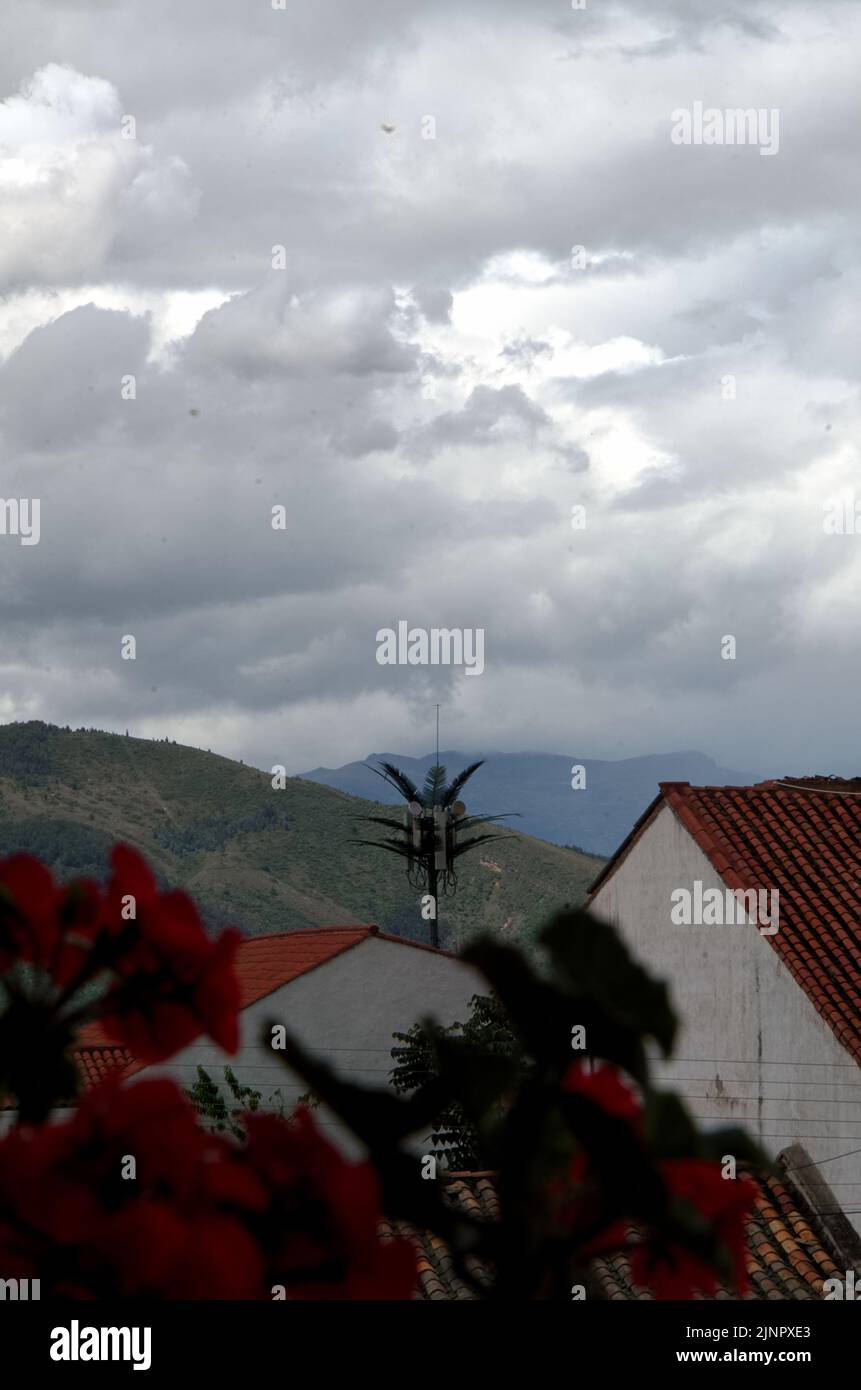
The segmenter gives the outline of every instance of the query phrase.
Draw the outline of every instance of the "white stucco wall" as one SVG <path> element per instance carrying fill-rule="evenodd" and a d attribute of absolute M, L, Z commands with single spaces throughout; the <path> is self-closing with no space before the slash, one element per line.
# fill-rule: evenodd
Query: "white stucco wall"
<path fill-rule="evenodd" d="M 839 1043 L 756 926 L 682 926 L 671 924 L 671 892 L 700 880 L 705 887 L 725 888 L 717 872 L 666 804 L 592 900 L 592 910 L 618 926 L 629 945 L 650 970 L 669 982 L 681 1025 L 672 1063 L 658 1063 L 655 1073 L 683 1095 L 703 1124 L 742 1123 L 773 1156 L 793 1141 L 801 1142 L 818 1165 L 852 1224 L 861 1232 L 861 1152 L 829 1162 L 861 1146 L 861 1070 Z"/>
<path fill-rule="evenodd" d="M 212 1078 L 222 1083 L 224 1064 L 230 1064 L 239 1082 L 262 1092 L 262 1107 L 278 1106 L 278 1089 L 288 1114 L 308 1087 L 280 1064 L 276 1053 L 260 1043 L 261 1031 L 268 1022 L 283 1023 L 306 1047 L 338 1069 L 343 1076 L 369 1085 L 386 1086 L 392 1066 L 393 1031 L 405 1032 L 422 1017 L 432 1016 L 443 1025 L 465 1020 L 472 995 L 488 992 L 487 981 L 455 958 L 374 937 L 369 938 L 242 1011 L 241 1022 L 242 1039 L 239 1053 L 232 1059 L 208 1040 L 200 1039 L 163 1065 L 148 1067 L 140 1076 L 169 1075 L 187 1088 L 197 1080 L 197 1065 L 203 1066 Z M 353 1147 L 334 1118 L 320 1106 L 314 1117 L 332 1139 L 353 1152 Z"/>

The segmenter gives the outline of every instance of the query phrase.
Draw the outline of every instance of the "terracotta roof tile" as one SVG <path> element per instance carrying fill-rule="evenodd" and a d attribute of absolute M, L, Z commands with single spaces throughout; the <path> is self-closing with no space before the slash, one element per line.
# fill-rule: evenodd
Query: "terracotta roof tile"
<path fill-rule="evenodd" d="M 823 1295 L 823 1281 L 833 1277 L 844 1278 L 848 1265 L 838 1268 L 826 1247 L 826 1237 L 816 1229 L 816 1220 L 806 1208 L 804 1200 L 786 1181 L 772 1177 L 758 1179 L 758 1197 L 748 1222 L 746 1263 L 751 1283 L 747 1300 L 820 1300 Z M 385 1221 L 379 1227 L 383 1240 L 405 1235 L 416 1244 L 419 1275 L 417 1299 L 446 1300 L 476 1299 L 476 1293 L 457 1278 L 451 1253 L 438 1236 L 417 1230 L 406 1223 Z M 629 1256 L 621 1252 L 592 1261 L 591 1274 L 602 1296 L 610 1300 L 647 1301 L 655 1299 L 652 1290 L 632 1284 Z M 500 1208 L 493 1183 L 486 1178 L 465 1174 L 447 1180 L 447 1198 L 471 1216 L 480 1207 L 486 1219 L 496 1219 Z M 490 1270 L 474 1261 L 471 1266 L 477 1278 L 486 1285 L 493 1278 Z M 714 1297 L 724 1300 L 739 1297 L 735 1291 L 722 1286 Z"/>
<path fill-rule="evenodd" d="M 238 951 L 236 968 L 240 986 L 240 1007 L 244 1008 L 300 976 L 331 960 L 376 933 L 370 926 L 320 928 L 242 940 Z"/>
<path fill-rule="evenodd" d="M 132 1055 L 126 1048 L 109 1045 L 103 1045 L 94 1047 L 80 1048 L 73 1050 L 73 1057 L 81 1078 L 83 1088 L 88 1089 L 97 1084 L 108 1074 L 131 1067 L 135 1060 Z"/>

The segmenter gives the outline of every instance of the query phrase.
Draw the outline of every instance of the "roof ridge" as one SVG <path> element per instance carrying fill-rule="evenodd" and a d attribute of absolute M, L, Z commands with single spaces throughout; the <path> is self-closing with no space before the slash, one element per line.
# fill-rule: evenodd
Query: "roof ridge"
<path fill-rule="evenodd" d="M 770 778 L 757 783 L 737 784 L 693 784 L 688 781 L 661 781 L 657 784 L 663 793 L 672 792 L 732 792 L 741 794 L 766 791 L 794 790 L 825 795 L 850 796 L 861 796 L 861 777 L 845 778 L 830 774 L 794 780 L 787 778 Z M 847 790 L 851 786 L 859 790 Z"/>
<path fill-rule="evenodd" d="M 356 932 L 379 933 L 379 927 L 375 924 L 358 924 L 352 925 L 321 925 L 278 932 L 267 932 L 259 933 L 249 936 L 242 936 L 240 945 L 250 944 L 254 942 L 290 939 L 308 935 L 320 935 L 324 933 Z"/>

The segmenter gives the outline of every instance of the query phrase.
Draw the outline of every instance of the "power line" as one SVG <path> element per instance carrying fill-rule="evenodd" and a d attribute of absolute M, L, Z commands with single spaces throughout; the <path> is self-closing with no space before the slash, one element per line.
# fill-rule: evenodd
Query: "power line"
<path fill-rule="evenodd" d="M 861 1083 L 842 1083 L 835 1081 L 817 1081 L 805 1082 L 796 1078 L 791 1080 L 746 1078 L 720 1079 L 726 1088 L 723 1098 L 738 1100 L 754 1099 L 755 1097 L 736 1094 L 734 1090 L 727 1089 L 743 1085 L 762 1086 L 807 1085 L 821 1090 L 825 1088 L 855 1089 L 861 1091 Z M 711 1078 L 700 1076 L 695 1077 L 670 1077 L 675 1085 L 708 1082 Z M 764 1095 L 763 1099 L 790 1099 L 805 1103 L 818 1100 L 818 1097 L 785 1097 Z M 822 1101 L 829 1104 L 856 1103 L 852 1101 L 847 1102 L 823 1096 Z M 704 1098 L 718 1098 L 718 1095 L 711 1094 Z M 691 1093 L 685 1093 L 686 1098 L 691 1098 Z"/>
<path fill-rule="evenodd" d="M 842 791 L 834 789 L 814 787 L 788 783 L 784 781 L 780 781 L 773 789 L 778 790 L 782 788 L 802 791 L 819 795 L 856 796 L 861 796 L 861 792 L 854 792 Z"/>
<path fill-rule="evenodd" d="M 847 1067 L 859 1071 L 859 1063 L 811 1062 L 776 1060 L 759 1058 L 753 1059 L 749 1057 L 742 1059 L 711 1059 L 702 1057 L 690 1058 L 674 1057 L 670 1059 L 652 1058 L 653 1065 L 660 1065 L 670 1067 L 679 1062 L 702 1063 L 708 1063 L 712 1065 L 737 1065 L 760 1066 L 764 1065 L 783 1066 L 804 1066 Z"/>
<path fill-rule="evenodd" d="M 809 1135 L 798 1135 L 794 1133 L 782 1134 L 763 1132 L 763 1137 L 769 1137 L 782 1138 L 789 1141 L 804 1138 L 850 1138 L 854 1136 L 836 1136 L 830 1132 L 813 1136 Z M 693 1119 L 700 1121 L 712 1122 L 725 1124 L 729 1120 L 738 1118 L 741 1123 L 750 1127 L 750 1117 L 736 1117 L 725 1114 L 718 1116 L 711 1116 L 694 1114 Z M 816 1117 L 805 1117 L 803 1121 L 797 1116 L 791 1117 L 783 1117 L 767 1115 L 762 1117 L 763 1122 L 785 1123 L 794 1125 L 804 1122 L 816 1122 Z M 861 1124 L 861 1119 L 853 1120 L 841 1120 L 833 1123 L 846 1124 Z"/>
<path fill-rule="evenodd" d="M 812 1167 L 818 1167 L 825 1163 L 834 1161 L 861 1153 L 861 1148 L 834 1156 L 828 1159 L 813 1161 L 807 1164 L 797 1165 L 787 1168 L 786 1172 L 797 1172 Z M 821 1136 L 798 1136 L 801 1137 L 823 1137 Z M 778 1136 L 768 1136 L 771 1137 L 780 1137 Z"/>
<path fill-rule="evenodd" d="M 704 1093 L 681 1092 L 682 1098 L 686 1100 L 702 1099 L 707 1100 L 721 1100 L 728 1099 L 737 1104 L 784 1103 L 797 1103 L 801 1105 L 821 1104 L 834 1106 L 861 1105 L 861 1100 L 848 1100 L 841 1098 L 753 1095 L 722 1095 L 714 1092 Z M 846 1122 L 851 1123 L 856 1121 L 847 1118 Z M 861 1089 L 861 1087 L 852 1087 L 852 1089 Z M 839 1123 L 845 1122 L 839 1119 Z"/>

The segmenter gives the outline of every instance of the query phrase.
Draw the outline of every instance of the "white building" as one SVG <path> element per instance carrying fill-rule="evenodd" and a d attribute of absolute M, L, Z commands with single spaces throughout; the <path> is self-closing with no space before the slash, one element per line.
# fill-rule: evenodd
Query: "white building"
<path fill-rule="evenodd" d="M 224 1065 L 231 1066 L 239 1083 L 261 1092 L 262 1108 L 283 1108 L 288 1115 L 309 1088 L 300 1078 L 286 1071 L 276 1052 L 262 1040 L 265 1025 L 281 1024 L 310 1052 L 332 1065 L 344 1078 L 381 1088 L 388 1085 L 392 1064 L 393 1032 L 404 1032 L 428 1015 L 445 1025 L 466 1020 L 472 995 L 489 991 L 481 976 L 447 952 L 381 933 L 375 926 L 318 928 L 246 939 L 240 944 L 236 967 L 241 993 L 241 1045 L 232 1058 L 208 1039 L 200 1038 L 165 1063 L 146 1065 L 111 1043 L 97 1024 L 87 1026 L 80 1035 L 76 1058 L 87 1085 L 119 1067 L 130 1079 L 168 1075 L 188 1089 L 197 1081 L 197 1066 L 202 1066 L 214 1081 L 223 1083 Z M 314 1112 L 318 1123 L 332 1137 L 351 1149 L 338 1123 L 322 1107 Z"/>
<path fill-rule="evenodd" d="M 686 783 L 667 783 L 592 886 L 588 905 L 598 915 L 616 924 L 633 952 L 656 975 L 668 981 L 681 1024 L 672 1062 L 657 1064 L 656 1073 L 681 1093 L 704 1126 L 739 1122 L 774 1156 L 795 1142 L 804 1146 L 857 1231 L 861 1229 L 861 783 L 814 777 L 742 787 L 693 787 Z M 698 902 L 711 889 L 777 892 L 777 930 L 763 920 L 729 924 L 679 924 L 681 889 Z"/>

